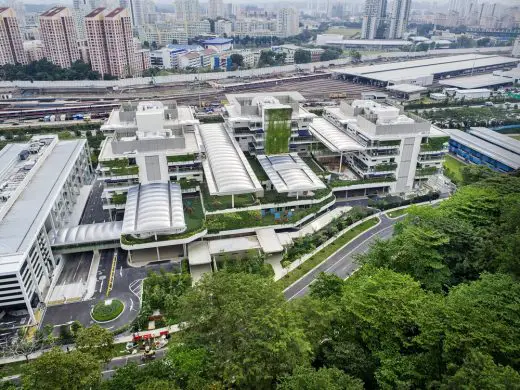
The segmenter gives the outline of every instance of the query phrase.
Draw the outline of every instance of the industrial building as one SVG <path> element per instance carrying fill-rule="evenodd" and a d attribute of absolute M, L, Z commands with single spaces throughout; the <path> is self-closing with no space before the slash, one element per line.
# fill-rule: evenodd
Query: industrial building
<path fill-rule="evenodd" d="M 47 135 L 32 138 L 28 144 L 10 144 L 0 150 L 0 310 L 3 314 L 2 322 L 11 321 L 13 327 L 36 324 L 36 315 L 46 300 L 49 288 L 60 272 L 63 262 L 60 256 L 55 256 L 51 250 L 49 234 L 57 229 L 78 225 L 79 220 L 73 220 L 73 210 L 81 188 L 92 181 L 91 165 L 86 140 L 59 141 L 57 136 Z"/>
<path fill-rule="evenodd" d="M 482 128 L 475 128 L 469 132 L 465 132 L 460 130 L 445 130 L 450 135 L 449 146 L 449 151 L 465 161 L 479 165 L 483 165 L 498 172 L 511 172 L 520 168 L 520 154 L 518 154 L 520 143 L 519 141 L 517 146 L 515 143 L 505 139 L 501 136 L 496 135 L 490 136 L 488 131 L 482 130 Z M 516 153 L 510 151 L 512 145 Z"/>
<path fill-rule="evenodd" d="M 514 84 L 515 80 L 513 78 L 492 74 L 482 74 L 480 75 L 464 77 L 449 78 L 439 81 L 439 85 L 454 87 L 462 89 L 470 89 L 493 88 L 495 89 L 501 87 Z"/>
<path fill-rule="evenodd" d="M 513 58 L 494 55 L 466 54 L 462 55 L 399 62 L 356 67 L 348 67 L 334 70 L 334 77 L 361 83 L 366 83 L 379 86 L 385 86 L 399 84 L 412 84 L 422 86 L 431 86 L 435 81 L 466 74 L 472 75 L 481 72 L 489 72 L 506 67 L 516 66 L 520 60 Z"/>

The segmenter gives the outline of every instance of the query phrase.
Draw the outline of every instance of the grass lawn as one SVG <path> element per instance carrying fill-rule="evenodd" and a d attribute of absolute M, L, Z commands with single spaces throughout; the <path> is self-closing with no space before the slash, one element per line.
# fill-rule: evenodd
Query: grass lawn
<path fill-rule="evenodd" d="M 283 289 L 285 289 L 308 272 L 331 256 L 335 252 L 357 236 L 377 224 L 379 220 L 376 216 L 364 222 L 352 229 L 348 231 L 329 245 L 321 250 L 301 265 L 292 271 L 277 282 Z"/>
<path fill-rule="evenodd" d="M 407 208 L 403 208 L 405 209 L 402 209 L 394 211 L 387 213 L 387 216 L 390 218 L 396 218 L 401 216 L 407 214 L 408 211 Z"/>
<path fill-rule="evenodd" d="M 115 299 L 111 299 L 112 302 L 108 305 L 105 304 L 105 300 L 98 302 L 95 306 L 92 312 L 92 317 L 97 321 L 103 322 L 110 321 L 114 319 L 119 316 L 124 309 L 124 304 L 119 300 Z"/>
<path fill-rule="evenodd" d="M 510 137 L 516 140 L 520 141 L 520 134 L 512 134 L 514 135 L 509 135 Z"/>
<path fill-rule="evenodd" d="M 2 378 L 5 377 L 19 374 L 23 371 L 23 367 L 27 364 L 26 360 L 10 363 L 3 365 L 0 366 L 0 375 Z"/>
<path fill-rule="evenodd" d="M 445 157 L 444 167 L 445 171 L 444 170 L 445 175 L 451 179 L 455 184 L 460 183 L 462 180 L 461 170 L 466 164 L 459 160 L 447 154 Z"/>

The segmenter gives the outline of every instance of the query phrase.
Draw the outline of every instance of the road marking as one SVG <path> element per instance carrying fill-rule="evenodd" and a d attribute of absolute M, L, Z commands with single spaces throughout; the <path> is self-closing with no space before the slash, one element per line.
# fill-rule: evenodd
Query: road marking
<path fill-rule="evenodd" d="M 337 261 L 323 272 L 327 272 L 338 264 L 338 262 L 343 261 L 346 257 L 350 256 L 350 254 L 362 245 L 367 241 L 374 238 L 375 235 L 380 235 L 378 234 L 395 226 L 393 225 L 387 227 L 382 229 L 375 234 L 369 237 L 362 242 Z M 290 301 L 299 295 L 298 294 L 309 287 L 316 279 L 313 279 L 312 281 L 299 290 L 286 300 Z M 312 272 L 315 268 L 317 268 L 319 265 L 310 271 L 308 272 Z"/>
<path fill-rule="evenodd" d="M 100 294 L 102 292 L 103 284 L 104 284 L 104 280 L 101 280 L 101 282 L 99 292 Z"/>

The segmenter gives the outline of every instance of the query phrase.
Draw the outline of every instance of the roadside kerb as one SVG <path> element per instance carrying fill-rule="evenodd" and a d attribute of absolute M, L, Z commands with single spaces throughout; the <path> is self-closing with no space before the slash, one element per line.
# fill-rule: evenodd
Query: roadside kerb
<path fill-rule="evenodd" d="M 287 267 L 287 272 L 282 276 L 274 280 L 276 281 L 281 279 L 291 272 L 320 251 L 332 243 L 346 233 L 361 224 L 373 218 L 377 218 L 378 220 L 377 224 L 359 234 L 363 234 L 377 227 L 381 223 L 381 219 L 377 217 L 380 214 L 374 214 L 354 223 L 326 241 L 315 249 L 315 250 L 301 257 L 300 259 L 293 261 L 289 267 Z M 309 273 L 313 271 L 317 267 L 341 250 L 353 240 L 358 237 L 354 237 L 335 252 L 314 267 L 286 288 L 284 291 L 288 289 L 298 282 Z"/>

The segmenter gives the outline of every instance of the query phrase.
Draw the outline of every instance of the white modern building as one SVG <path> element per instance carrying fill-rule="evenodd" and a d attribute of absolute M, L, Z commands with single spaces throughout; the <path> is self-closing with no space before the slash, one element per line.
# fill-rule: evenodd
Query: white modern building
<path fill-rule="evenodd" d="M 297 9 L 293 8 L 283 8 L 278 11 L 277 19 L 278 21 L 278 29 L 280 36 L 285 37 L 296 35 L 299 33 L 299 14 Z"/>
<path fill-rule="evenodd" d="M 56 135 L 33 137 L 28 144 L 9 144 L 0 151 L 0 310 L 4 315 L 2 321 L 11 320 L 15 326 L 32 325 L 36 322 L 36 312 L 41 309 L 53 280 L 57 278 L 63 264 L 60 256 L 53 256 L 48 235 L 54 230 L 76 225 L 79 221 L 71 220 L 73 210 L 82 186 L 90 183 L 92 179 L 89 153 L 86 140 L 59 141 Z"/>
<path fill-rule="evenodd" d="M 392 39 L 401 39 L 405 33 L 409 18 L 411 6 L 411 0 L 394 0 L 391 11 L 390 15 L 389 28 L 387 38 Z"/>
<path fill-rule="evenodd" d="M 368 39 L 383 38 L 383 33 L 382 29 L 386 14 L 387 2 L 386 0 L 365 0 L 365 7 L 362 19 L 362 24 L 361 39 Z"/>

